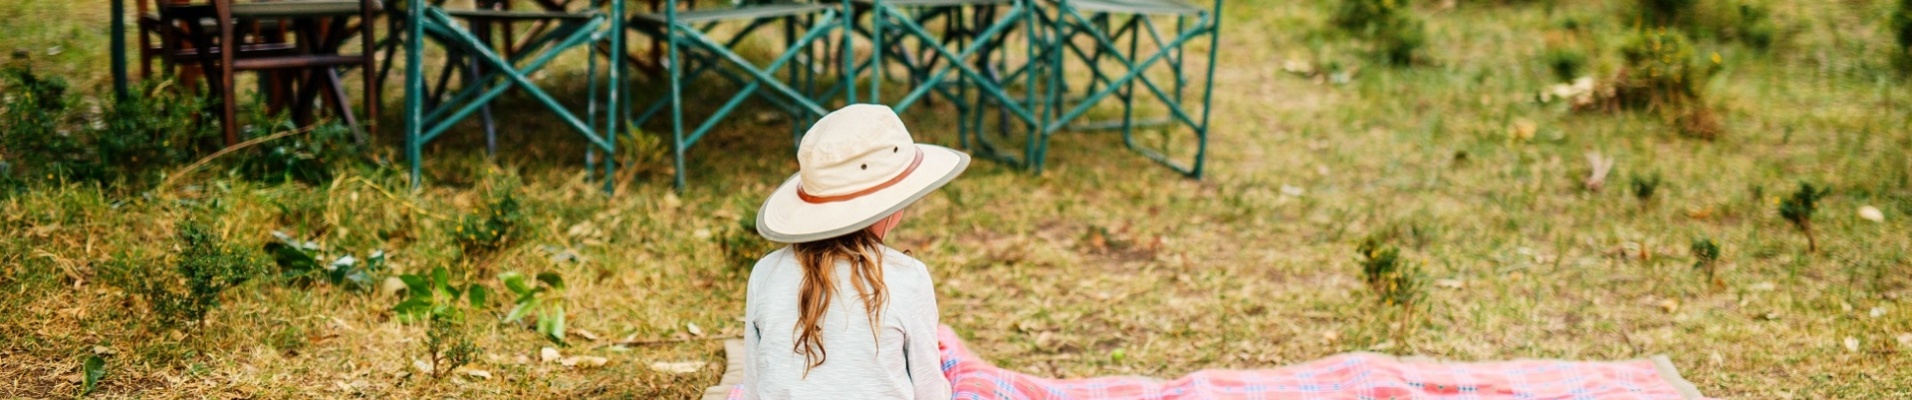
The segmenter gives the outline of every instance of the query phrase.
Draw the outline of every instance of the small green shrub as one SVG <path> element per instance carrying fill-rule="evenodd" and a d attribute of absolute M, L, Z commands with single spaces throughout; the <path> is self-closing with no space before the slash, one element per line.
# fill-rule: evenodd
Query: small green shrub
<path fill-rule="evenodd" d="M 1643 21 L 1651 26 L 1664 27 L 1672 26 L 1680 23 L 1694 13 L 1698 0 L 1638 0 L 1636 9 L 1640 11 Z"/>
<path fill-rule="evenodd" d="M 1676 31 L 1657 29 L 1649 31 L 1642 31 L 1632 37 L 1621 50 L 1625 66 L 1618 83 L 1617 95 L 1623 106 L 1636 109 L 1683 106 L 1700 101 L 1702 97 L 1702 86 L 1711 75 L 1714 69 L 1700 63 L 1695 50 L 1684 35 Z"/>
<path fill-rule="evenodd" d="M 1392 306 L 1411 307 L 1417 304 L 1425 295 L 1425 279 L 1417 263 L 1400 259 L 1398 247 L 1383 244 L 1379 239 L 1370 238 L 1363 241 L 1357 248 L 1358 256 L 1357 262 L 1361 267 L 1364 281 L 1382 304 Z"/>
<path fill-rule="evenodd" d="M 84 115 L 76 110 L 79 103 L 73 99 L 64 80 L 56 77 L 41 77 L 26 67 L 12 67 L 0 72 L 0 93 L 7 93 L 0 107 L 0 179 L 15 184 L 30 183 L 91 182 L 106 184 L 118 183 L 138 187 L 156 180 L 165 168 L 191 161 L 201 154 L 198 142 L 214 135 L 207 125 L 196 122 L 207 118 L 204 103 L 198 96 L 180 95 L 166 81 L 140 86 L 135 94 L 106 103 L 99 115 Z"/>
<path fill-rule="evenodd" d="M 1588 62 L 1586 54 L 1578 49 L 1559 47 L 1550 47 L 1542 54 L 1549 71 L 1553 73 L 1554 77 L 1561 82 L 1569 82 L 1579 77 Z"/>
<path fill-rule="evenodd" d="M 1690 248 L 1695 260 L 1693 268 L 1702 271 L 1705 275 L 1707 282 L 1717 284 L 1716 273 L 1718 261 L 1721 255 L 1721 251 L 1718 245 L 1711 238 L 1695 237 L 1692 242 Z"/>
<path fill-rule="evenodd" d="M 262 271 L 263 260 L 247 246 L 237 246 L 223 241 L 207 227 L 195 221 L 186 221 L 178 226 L 177 240 L 182 251 L 173 258 L 173 267 L 170 274 L 148 268 L 155 260 L 144 260 L 134 256 L 122 256 L 107 264 L 105 269 L 108 281 L 143 300 L 161 327 L 195 329 L 201 326 L 207 315 L 219 306 L 222 294 L 258 276 Z"/>
<path fill-rule="evenodd" d="M 536 319 L 533 329 L 547 339 L 558 345 L 564 345 L 566 332 L 565 326 L 566 316 L 564 305 L 564 283 L 561 277 L 554 272 L 545 272 L 535 275 L 535 283 L 526 281 L 525 276 L 512 270 L 497 275 L 499 279 L 512 294 L 516 295 L 513 307 L 503 320 L 507 323 L 521 323 L 525 318 L 535 313 Z"/>
<path fill-rule="evenodd" d="M 1736 18 L 1730 32 L 1730 37 L 1752 48 L 1762 50 L 1770 48 L 1779 35 L 1779 29 L 1774 21 L 1770 18 L 1771 12 L 1765 5 L 1743 3 L 1738 5 Z"/>
<path fill-rule="evenodd" d="M 1421 58 L 1421 52 L 1426 43 L 1425 24 L 1413 12 L 1411 5 L 1407 0 L 1341 0 L 1330 22 L 1343 30 L 1368 40 L 1373 47 L 1374 54 L 1384 62 L 1396 65 L 1407 65 L 1417 63 Z"/>
<path fill-rule="evenodd" d="M 1642 203 L 1648 203 L 1652 201 L 1656 195 L 1663 181 L 1661 177 L 1658 173 L 1647 175 L 1630 174 L 1630 185 L 1634 196 Z"/>
<path fill-rule="evenodd" d="M 487 255 L 507 247 L 513 242 L 518 229 L 526 223 L 517 194 L 520 185 L 514 176 L 493 173 L 487 184 L 489 188 L 484 195 L 484 203 L 472 213 L 463 216 L 456 223 L 453 234 L 455 242 L 467 257 Z"/>
<path fill-rule="evenodd" d="M 466 321 L 466 308 L 478 309 L 488 305 L 489 292 L 479 284 L 456 285 L 451 282 L 449 271 L 442 266 L 431 270 L 429 275 L 407 274 L 399 277 L 406 285 L 406 299 L 392 309 L 402 322 L 427 324 L 427 336 L 424 342 L 425 357 L 430 363 L 432 377 L 437 378 L 475 360 L 481 349 L 473 343 Z"/>
<path fill-rule="evenodd" d="M 1801 181 L 1797 191 L 1782 201 L 1779 207 L 1779 214 L 1806 236 L 1809 242 L 1809 252 L 1816 252 L 1817 248 L 1815 235 L 1812 226 L 1812 219 L 1817 207 L 1818 203 L 1830 194 L 1830 190 L 1825 188 L 1818 188 L 1807 182 Z"/>

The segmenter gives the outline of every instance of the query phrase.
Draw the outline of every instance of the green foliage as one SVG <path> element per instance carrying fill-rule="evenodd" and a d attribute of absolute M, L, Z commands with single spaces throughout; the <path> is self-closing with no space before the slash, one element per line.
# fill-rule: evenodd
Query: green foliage
<path fill-rule="evenodd" d="M 527 315 L 537 314 L 534 330 L 555 344 L 564 345 L 566 316 L 563 293 L 565 286 L 561 277 L 552 271 L 536 274 L 535 283 L 526 281 L 523 275 L 514 271 L 507 271 L 497 276 L 510 292 L 516 296 L 513 301 L 514 305 L 504 319 L 506 323 L 521 323 Z"/>
<path fill-rule="evenodd" d="M 1640 201 L 1644 203 L 1652 201 L 1656 195 L 1663 181 L 1661 175 L 1657 173 L 1647 175 L 1631 175 L 1629 180 L 1633 195 Z"/>
<path fill-rule="evenodd" d="M 1644 21 L 1652 26 L 1665 27 L 1675 25 L 1688 18 L 1694 13 L 1699 0 L 1638 0 L 1636 9 L 1640 11 L 1640 16 Z"/>
<path fill-rule="evenodd" d="M 1562 47 L 1549 47 L 1543 54 L 1544 60 L 1550 72 L 1554 74 L 1555 78 L 1563 82 L 1571 81 L 1579 77 L 1584 70 L 1588 62 L 1586 54 L 1578 49 Z"/>
<path fill-rule="evenodd" d="M 1705 103 L 1703 89 L 1706 82 L 1718 69 L 1720 59 L 1717 53 L 1710 54 L 1709 61 L 1704 63 L 1683 33 L 1662 29 L 1638 32 L 1621 50 L 1625 64 L 1614 84 L 1613 99 L 1621 108 L 1654 111 L 1673 122 L 1682 134 L 1711 141 L 1721 135 L 1723 129 L 1715 114 Z"/>
<path fill-rule="evenodd" d="M 1830 190 L 1825 188 L 1818 188 L 1807 182 L 1801 181 L 1797 191 L 1782 201 L 1778 209 L 1781 216 L 1806 235 L 1809 241 L 1809 251 L 1816 252 L 1816 240 L 1812 227 L 1812 218 L 1816 212 L 1818 203 L 1830 194 Z"/>
<path fill-rule="evenodd" d="M 493 173 L 493 178 L 488 179 L 490 188 L 485 194 L 483 205 L 472 213 L 462 216 L 456 223 L 453 234 L 455 241 L 466 256 L 485 255 L 507 247 L 513 242 L 514 234 L 526 223 L 517 193 L 520 185 L 514 176 Z"/>
<path fill-rule="evenodd" d="M 362 147 L 352 142 L 353 131 L 347 126 L 332 121 L 314 126 L 309 132 L 278 139 L 267 145 L 260 146 L 241 162 L 241 169 L 249 178 L 269 183 L 301 182 L 310 185 L 319 185 L 332 181 L 334 167 L 347 164 L 361 154 Z M 265 135 L 297 129 L 290 122 L 279 119 L 279 123 L 266 125 L 273 127 L 274 131 L 260 131 L 254 135 Z"/>
<path fill-rule="evenodd" d="M 78 396 L 83 397 L 91 393 L 96 389 L 98 384 L 105 374 L 105 363 L 103 359 L 97 355 L 89 355 L 83 362 L 83 380 L 81 390 Z"/>
<path fill-rule="evenodd" d="M 1363 280 L 1381 303 L 1391 306 L 1412 307 L 1425 297 L 1425 279 L 1418 264 L 1400 258 L 1398 248 L 1384 244 L 1381 240 L 1374 238 L 1367 238 L 1356 248 L 1359 256 L 1357 262 L 1362 268 Z"/>
<path fill-rule="evenodd" d="M 1890 23 L 1888 27 L 1898 46 L 1898 52 L 1897 56 L 1902 71 L 1912 73 L 1912 0 L 1900 0 L 1898 5 L 1892 14 Z"/>
<path fill-rule="evenodd" d="M 154 261 L 123 257 L 108 263 L 105 269 L 109 281 L 143 300 L 161 326 L 168 328 L 197 328 L 202 326 L 206 316 L 220 305 L 220 298 L 223 293 L 261 274 L 262 257 L 245 247 L 224 242 L 212 231 L 195 220 L 179 224 L 177 238 L 182 251 L 173 258 L 172 274 L 147 268 Z"/>
<path fill-rule="evenodd" d="M 1695 261 L 1693 268 L 1704 272 L 1708 282 L 1716 282 L 1716 265 L 1721 255 L 1721 251 L 1718 245 L 1711 238 L 1701 237 L 1695 237 L 1692 242 L 1690 248 Z"/>
<path fill-rule="evenodd" d="M 427 324 L 427 337 L 424 342 L 426 355 L 432 366 L 432 376 L 436 378 L 474 360 L 481 350 L 473 343 L 466 324 L 466 308 L 482 308 L 488 303 L 489 293 L 484 287 L 475 283 L 467 285 L 456 285 L 451 282 L 449 271 L 442 266 L 431 270 L 429 275 L 406 274 L 399 277 L 406 285 L 407 298 L 392 309 L 402 322 Z"/>
<path fill-rule="evenodd" d="M 719 244 L 725 255 L 725 259 L 732 266 L 740 270 L 748 270 L 759 258 L 775 250 L 777 244 L 764 239 L 756 232 L 755 215 L 755 208 L 745 206 L 746 214 L 732 221 L 724 220 L 729 223 L 722 227 Z"/>
<path fill-rule="evenodd" d="M 139 187 L 156 180 L 163 168 L 188 162 L 199 156 L 197 142 L 214 134 L 205 125 L 195 122 L 206 118 L 204 103 L 199 97 L 176 94 L 166 82 L 138 87 L 136 94 L 109 102 L 100 115 L 80 115 L 63 79 L 40 77 L 28 68 L 9 68 L 0 73 L 0 92 L 8 93 L 0 117 L 0 179 L 17 183 L 93 182 L 107 184 L 119 182 Z"/>
<path fill-rule="evenodd" d="M 1771 12 L 1766 6 L 1755 4 L 1742 3 L 1737 6 L 1737 17 L 1729 33 L 1731 39 L 1737 40 L 1755 49 L 1768 49 L 1776 41 L 1779 34 L 1779 29 L 1774 21 L 1770 18 Z"/>
<path fill-rule="evenodd" d="M 1409 0 L 1341 0 L 1331 20 L 1336 27 L 1368 40 L 1373 47 L 1373 54 L 1384 62 L 1396 65 L 1407 65 L 1414 64 L 1421 60 L 1421 52 L 1426 43 L 1425 23 L 1415 16 Z"/>
<path fill-rule="evenodd" d="M 326 262 L 321 262 L 324 256 L 317 244 L 298 240 L 275 230 L 274 235 L 279 241 L 266 243 L 263 250 L 272 257 L 279 268 L 281 279 L 296 285 L 308 285 L 320 278 L 330 284 L 354 291 L 369 291 L 376 287 L 386 268 L 386 256 L 382 250 L 375 250 L 362 260 L 351 254 L 345 254 Z"/>

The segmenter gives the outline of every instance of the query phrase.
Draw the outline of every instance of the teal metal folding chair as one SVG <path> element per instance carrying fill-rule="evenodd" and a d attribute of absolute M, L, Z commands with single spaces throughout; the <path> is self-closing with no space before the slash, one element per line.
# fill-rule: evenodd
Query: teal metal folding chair
<path fill-rule="evenodd" d="M 1037 164 L 1047 151 L 1048 136 L 1065 129 L 1120 129 L 1126 146 L 1185 175 L 1201 178 L 1206 154 L 1214 74 L 1223 0 L 1216 0 L 1208 10 L 1181 0 L 1052 0 L 1055 11 L 1042 17 L 1042 25 L 1050 30 L 1040 52 L 1054 64 L 1052 79 L 1060 88 L 1051 99 L 1058 113 L 1044 126 Z M 1207 42 L 1208 51 L 1200 82 L 1191 82 L 1186 48 L 1204 38 Z M 1092 107 L 1113 98 L 1122 115 L 1102 121 L 1086 121 Z M 1072 65 L 1088 72 L 1076 93 L 1067 78 Z M 1154 121 L 1138 121 L 1139 105 L 1164 114 Z M 1156 136 L 1139 137 L 1137 128 L 1151 128 Z M 1199 84 L 1202 91 L 1197 98 L 1187 93 Z M 1176 130 L 1186 128 L 1187 139 L 1176 136 Z"/>
<path fill-rule="evenodd" d="M 669 86 L 668 95 L 640 109 L 633 107 L 633 125 L 640 125 L 660 116 L 669 118 L 675 170 L 674 184 L 680 190 L 686 186 L 686 152 L 749 99 L 761 99 L 780 109 L 792 119 L 792 137 L 799 136 L 808 124 L 827 113 L 815 80 L 823 61 L 831 58 L 817 50 L 829 41 L 829 36 L 843 31 L 845 5 L 836 5 L 786 1 L 751 1 L 724 8 L 679 9 L 680 0 L 668 0 L 659 12 L 639 13 L 629 20 L 629 27 L 660 42 L 666 47 L 665 75 Z M 683 93 L 687 86 L 709 76 L 740 86 L 737 90 L 693 127 L 687 116 Z M 759 64 L 739 54 L 734 48 L 753 35 L 780 27 L 784 38 L 782 51 L 767 63 Z M 713 35 L 726 35 L 728 40 L 719 40 Z"/>
<path fill-rule="evenodd" d="M 1048 114 L 1046 98 L 1042 93 L 1045 75 L 1037 72 L 1044 64 L 1025 61 L 1040 59 L 1031 47 L 1037 12 L 1033 0 L 851 0 L 860 16 L 869 16 L 868 28 L 857 31 L 871 42 L 868 58 L 848 57 L 847 75 L 853 78 L 867 75 L 870 83 L 866 98 L 852 90 L 849 100 L 887 104 L 901 114 L 927 99 L 940 98 L 948 100 L 958 111 L 959 141 L 976 155 L 1020 166 L 1030 166 L 1038 144 L 1034 139 Z M 899 96 L 885 97 L 884 90 L 891 80 L 888 75 L 899 66 L 910 83 Z M 1012 150 L 991 136 L 1012 138 L 1019 134 L 1023 137 L 1022 150 Z M 987 111 L 997 111 L 995 130 L 988 129 Z M 1021 64 L 1011 63 L 1010 51 L 1024 51 Z"/>
<path fill-rule="evenodd" d="M 598 171 L 598 151 L 606 154 L 601 176 L 606 193 L 613 189 L 615 141 L 619 127 L 622 91 L 623 57 L 609 57 L 605 75 L 597 74 L 598 52 L 590 50 L 599 43 L 608 46 L 612 54 L 623 54 L 623 29 L 623 0 L 591 0 L 587 7 L 577 10 L 514 11 L 498 9 L 471 9 L 449 10 L 422 0 L 408 0 L 405 25 L 408 31 L 403 43 L 406 48 L 406 151 L 415 188 L 421 183 L 422 148 L 474 113 L 486 112 L 488 104 L 513 88 L 526 94 L 590 143 L 586 155 L 587 170 Z M 573 49 L 588 50 L 588 102 L 582 114 L 566 106 L 530 79 L 530 75 L 546 68 L 558 55 Z M 501 21 L 546 21 L 549 28 L 517 43 L 514 54 L 506 55 L 492 47 L 497 43 L 475 35 L 466 23 L 494 25 Z M 422 60 L 426 41 L 441 46 L 449 57 L 434 88 L 426 85 L 427 66 Z M 466 77 L 454 88 L 449 77 L 461 73 Z"/>

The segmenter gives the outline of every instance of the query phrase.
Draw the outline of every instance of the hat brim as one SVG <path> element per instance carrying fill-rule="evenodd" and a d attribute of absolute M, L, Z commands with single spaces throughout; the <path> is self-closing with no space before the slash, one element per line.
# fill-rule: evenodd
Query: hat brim
<path fill-rule="evenodd" d="M 848 200 L 822 203 L 809 203 L 798 195 L 800 176 L 794 174 L 777 188 L 764 203 L 757 216 L 757 229 L 760 235 L 774 242 L 787 243 L 803 243 L 841 236 L 866 228 L 904 208 L 946 184 L 962 173 L 970 163 L 970 155 L 946 147 L 916 143 L 923 156 L 921 164 L 906 177 L 887 188 Z"/>

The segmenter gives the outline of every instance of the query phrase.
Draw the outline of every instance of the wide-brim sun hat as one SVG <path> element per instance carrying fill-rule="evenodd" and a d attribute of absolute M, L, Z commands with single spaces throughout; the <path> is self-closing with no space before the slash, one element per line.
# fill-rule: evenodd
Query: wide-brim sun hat
<path fill-rule="evenodd" d="M 865 229 L 935 191 L 962 173 L 971 162 L 968 154 L 941 146 L 915 143 L 902 121 L 892 109 L 884 105 L 858 104 L 842 108 L 821 118 L 806 133 L 799 144 L 797 155 L 800 170 L 776 188 L 760 208 L 757 219 L 757 230 L 764 238 L 781 243 L 805 243 L 841 236 Z"/>

